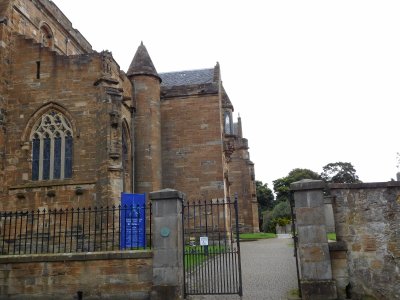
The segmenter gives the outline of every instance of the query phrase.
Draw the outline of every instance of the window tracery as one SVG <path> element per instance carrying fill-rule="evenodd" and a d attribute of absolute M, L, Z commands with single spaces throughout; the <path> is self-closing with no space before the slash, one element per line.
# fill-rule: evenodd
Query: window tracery
<path fill-rule="evenodd" d="M 64 179 L 72 177 L 72 164 L 73 142 L 73 133 L 69 121 L 59 111 L 52 110 L 42 115 L 42 116 L 33 128 L 31 135 L 32 149 L 32 180 L 43 180 Z"/>

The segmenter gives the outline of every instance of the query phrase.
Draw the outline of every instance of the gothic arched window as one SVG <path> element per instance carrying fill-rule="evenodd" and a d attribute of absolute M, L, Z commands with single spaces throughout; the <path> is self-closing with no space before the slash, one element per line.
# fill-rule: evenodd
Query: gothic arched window
<path fill-rule="evenodd" d="M 224 114 L 224 132 L 229 135 L 233 134 L 232 117 L 231 113 L 227 111 Z"/>
<path fill-rule="evenodd" d="M 43 180 L 64 179 L 72 177 L 73 139 L 73 132 L 70 124 L 63 114 L 55 110 L 51 110 L 41 116 L 33 128 L 31 135 L 32 147 L 32 181 Z"/>

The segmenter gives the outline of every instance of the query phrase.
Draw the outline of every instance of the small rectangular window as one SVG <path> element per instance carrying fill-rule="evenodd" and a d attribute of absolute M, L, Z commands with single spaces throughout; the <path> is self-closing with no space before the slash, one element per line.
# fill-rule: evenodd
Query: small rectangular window
<path fill-rule="evenodd" d="M 36 71 L 36 78 L 39 79 L 40 79 L 40 61 L 37 61 L 36 64 L 36 68 L 37 66 Z"/>

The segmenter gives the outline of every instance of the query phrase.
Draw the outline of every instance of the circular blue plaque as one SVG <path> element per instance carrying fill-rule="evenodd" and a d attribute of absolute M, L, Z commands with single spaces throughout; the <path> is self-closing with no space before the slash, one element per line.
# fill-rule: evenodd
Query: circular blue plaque
<path fill-rule="evenodd" d="M 170 234 L 170 229 L 166 227 L 164 227 L 162 228 L 160 233 L 162 237 L 168 237 Z"/>

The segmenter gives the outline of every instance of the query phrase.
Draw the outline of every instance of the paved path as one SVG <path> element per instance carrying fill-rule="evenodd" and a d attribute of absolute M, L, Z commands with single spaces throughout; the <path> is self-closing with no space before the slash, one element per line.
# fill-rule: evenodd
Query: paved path
<path fill-rule="evenodd" d="M 244 294 L 242 300 L 276 300 L 287 299 L 287 292 L 297 288 L 297 282 L 295 260 L 293 253 L 292 239 L 266 239 L 252 242 L 241 242 L 242 260 L 242 268 L 243 288 Z M 222 296 L 191 296 L 187 299 L 194 300 L 211 300 L 240 299 L 238 295 Z"/>

